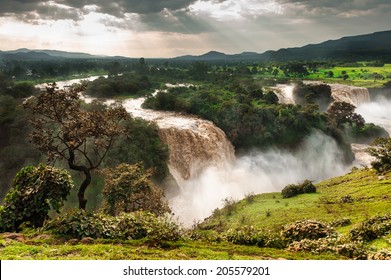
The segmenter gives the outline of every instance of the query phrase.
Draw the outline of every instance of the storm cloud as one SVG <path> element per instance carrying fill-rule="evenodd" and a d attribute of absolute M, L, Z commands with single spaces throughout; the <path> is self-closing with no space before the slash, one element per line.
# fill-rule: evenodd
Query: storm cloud
<path fill-rule="evenodd" d="M 391 4 L 389 0 L 212 0 L 121 0 L 117 1 L 97 0 L 0 0 L 0 40 L 10 42 L 12 46 L 22 46 L 28 36 L 15 37 L 16 42 L 12 44 L 11 29 L 15 30 L 13 34 L 26 33 L 22 27 L 18 28 L 15 23 L 46 28 L 47 39 L 40 31 L 34 30 L 41 41 L 52 41 L 52 37 L 58 37 L 57 41 L 67 45 L 72 44 L 57 32 L 59 25 L 68 36 L 80 41 L 81 46 L 84 39 L 87 45 L 92 44 L 99 35 L 114 39 L 117 45 L 136 44 L 136 39 L 141 43 L 147 42 L 151 45 L 181 46 L 184 54 L 188 54 L 186 48 L 193 51 L 197 47 L 199 51 L 191 54 L 200 54 L 212 49 L 230 53 L 245 51 L 255 51 L 260 52 L 272 49 L 302 46 L 309 43 L 317 43 L 327 40 L 391 29 L 388 21 L 391 17 Z M 147 40 L 139 41 L 143 37 Z M 198 47 L 193 43 L 198 42 Z M 187 46 L 184 37 L 188 41 Z"/>

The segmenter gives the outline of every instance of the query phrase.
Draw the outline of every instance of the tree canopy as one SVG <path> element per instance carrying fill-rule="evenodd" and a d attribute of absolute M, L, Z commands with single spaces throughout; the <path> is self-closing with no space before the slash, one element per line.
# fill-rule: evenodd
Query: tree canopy
<path fill-rule="evenodd" d="M 54 162 L 58 159 L 66 161 L 70 169 L 84 173 L 85 178 L 79 188 L 78 196 L 79 204 L 79 208 L 85 209 L 87 201 L 84 194 L 86 189 L 91 181 L 91 171 L 99 167 L 118 136 L 125 132 L 120 122 L 127 118 L 128 114 L 122 106 L 118 106 L 110 107 L 105 110 L 100 110 L 88 111 L 82 108 L 78 92 L 74 90 L 57 90 L 55 83 L 47 87 L 47 91 L 42 93 L 36 97 L 28 99 L 25 103 L 25 107 L 31 110 L 33 116 L 31 122 L 33 129 L 31 136 L 32 141 L 40 151 L 46 154 L 49 162 Z"/>

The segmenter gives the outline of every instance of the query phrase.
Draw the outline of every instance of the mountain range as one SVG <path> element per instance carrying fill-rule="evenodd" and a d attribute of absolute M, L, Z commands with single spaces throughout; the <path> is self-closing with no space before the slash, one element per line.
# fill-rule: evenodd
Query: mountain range
<path fill-rule="evenodd" d="M 249 52 L 245 52 L 238 54 L 227 54 L 215 51 L 211 51 L 205 54 L 197 56 L 189 55 L 172 58 L 175 61 L 282 61 L 305 60 L 337 60 L 344 59 L 348 60 L 383 59 L 391 60 L 391 30 L 362 35 L 345 37 L 335 40 L 330 40 L 317 44 L 311 44 L 301 47 L 279 49 L 278 51 L 270 50 L 263 53 Z M 126 59 L 126 57 L 116 56 L 102 56 L 76 52 L 69 52 L 54 50 L 32 50 L 24 48 L 12 51 L 0 51 L 0 59 L 5 60 L 45 60 L 68 59 Z"/>
<path fill-rule="evenodd" d="M 261 61 L 281 61 L 304 60 L 319 60 L 342 59 L 376 59 L 391 58 L 391 29 L 390 31 L 374 32 L 376 33 L 355 36 L 345 37 L 335 40 L 330 40 L 317 44 L 310 44 L 302 47 L 288 48 L 280 49 L 276 51 L 270 50 L 263 53 L 246 52 L 230 55 L 215 51 L 211 51 L 205 54 L 198 56 L 187 55 L 174 58 L 175 60 L 188 61 L 200 60 L 201 61 L 219 61 L 223 60 L 240 61 L 252 60 Z"/>

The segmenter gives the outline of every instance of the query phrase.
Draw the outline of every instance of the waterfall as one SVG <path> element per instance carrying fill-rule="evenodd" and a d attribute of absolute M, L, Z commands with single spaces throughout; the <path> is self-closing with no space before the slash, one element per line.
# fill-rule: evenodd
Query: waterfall
<path fill-rule="evenodd" d="M 294 85 L 278 84 L 276 87 L 272 88 L 277 96 L 279 100 L 279 103 L 286 104 L 295 104 L 295 102 L 293 98 L 293 91 L 295 86 Z"/>
<path fill-rule="evenodd" d="M 346 102 L 351 104 L 357 107 L 362 104 L 369 102 L 370 102 L 370 97 L 369 92 L 367 88 L 351 86 L 344 85 L 338 84 L 329 84 L 331 88 L 332 93 L 332 97 L 335 103 L 336 102 Z"/>
<path fill-rule="evenodd" d="M 144 98 L 130 99 L 123 102 L 123 105 L 127 111 L 135 117 L 139 117 L 149 121 L 155 121 L 159 128 L 159 135 L 162 141 L 168 145 L 169 149 L 169 157 L 168 164 L 170 172 L 180 186 L 188 179 L 199 175 L 207 168 L 211 166 L 218 167 L 233 161 L 235 158 L 233 146 L 226 137 L 225 133 L 211 122 L 194 116 L 185 115 L 173 112 L 148 110 L 141 108 L 141 104 L 144 102 Z"/>
<path fill-rule="evenodd" d="M 331 89 L 331 95 L 334 102 L 346 102 L 351 104 L 357 107 L 362 104 L 370 102 L 370 95 L 368 89 L 363 87 L 359 87 L 339 84 L 328 84 Z M 279 84 L 273 89 L 278 97 L 280 103 L 285 104 L 295 104 L 293 93 L 294 85 L 290 84 Z M 303 81 L 303 83 L 308 84 L 320 84 L 323 82 L 313 81 Z"/>

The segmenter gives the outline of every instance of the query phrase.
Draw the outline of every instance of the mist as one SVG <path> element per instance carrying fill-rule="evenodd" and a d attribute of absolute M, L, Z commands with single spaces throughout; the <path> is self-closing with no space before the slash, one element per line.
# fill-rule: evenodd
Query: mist
<path fill-rule="evenodd" d="M 201 220 L 209 216 L 214 209 L 222 207 L 224 198 L 242 199 L 251 192 L 256 194 L 281 191 L 287 184 L 300 183 L 306 179 L 316 182 L 320 180 L 344 174 L 349 167 L 342 164 L 343 154 L 339 149 L 334 139 L 319 132 L 314 132 L 305 139 L 301 147 L 296 152 L 292 152 L 284 150 L 272 149 L 263 152 L 257 151 L 239 157 L 232 163 L 228 163 L 223 167 L 209 167 L 199 176 L 184 182 L 181 188 L 180 194 L 168 200 L 173 211 L 184 225 L 190 226 L 195 221 Z"/>
<path fill-rule="evenodd" d="M 371 102 L 360 104 L 356 109 L 356 113 L 360 114 L 364 118 L 366 122 L 375 124 L 382 127 L 387 130 L 387 131 L 391 136 L 391 116 L 390 112 L 391 108 L 391 100 L 383 97 L 380 97 Z"/>

